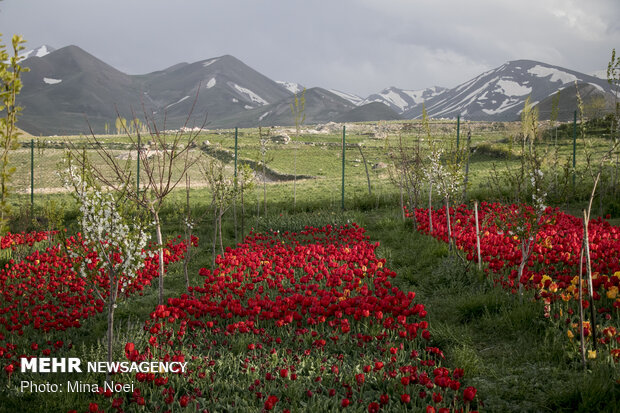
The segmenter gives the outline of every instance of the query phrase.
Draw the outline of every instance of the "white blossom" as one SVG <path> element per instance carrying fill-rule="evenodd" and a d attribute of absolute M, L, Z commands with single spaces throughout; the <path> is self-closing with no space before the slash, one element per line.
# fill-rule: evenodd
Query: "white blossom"
<path fill-rule="evenodd" d="M 89 186 L 85 183 L 75 167 L 70 166 L 65 175 L 65 187 L 73 189 L 79 188 L 76 195 L 80 204 L 82 235 L 86 244 L 96 252 L 99 258 L 97 264 L 98 268 L 103 268 L 114 271 L 117 275 L 131 278 L 135 277 L 138 270 L 144 266 L 144 260 L 147 255 L 144 251 L 150 238 L 140 225 L 129 225 L 119 212 L 112 194 L 104 193 L 97 189 Z M 86 265 L 93 263 L 90 259 L 83 259 L 79 269 L 81 277 L 86 277 L 89 270 Z M 113 260 L 113 254 L 120 254 L 120 263 Z M 80 254 L 73 250 L 68 250 L 74 259 Z M 123 281 L 123 289 L 127 285 L 127 281 Z M 108 268 L 111 262 L 114 268 Z"/>

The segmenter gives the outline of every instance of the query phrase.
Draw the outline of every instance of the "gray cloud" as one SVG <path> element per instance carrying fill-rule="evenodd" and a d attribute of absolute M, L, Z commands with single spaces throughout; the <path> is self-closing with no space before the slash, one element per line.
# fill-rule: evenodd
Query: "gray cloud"
<path fill-rule="evenodd" d="M 173 3 L 161 0 L 110 0 L 106 1 L 54 0 L 6 0 L 0 3 L 0 22 L 6 42 L 12 33 L 21 33 L 32 48 L 45 43 L 56 48 L 74 43 L 115 67 L 128 73 L 135 74 L 159 70 L 182 61 L 190 62 L 230 53 L 272 79 L 299 82 L 309 87 L 316 86 L 339 89 L 364 96 L 389 86 L 415 89 L 436 85 L 452 87 L 486 70 L 516 59 L 533 59 L 589 73 L 606 67 L 612 50 L 620 38 L 620 3 L 615 0 L 592 0 L 587 2 L 570 0 L 524 0 L 517 2 L 490 0 L 448 1 L 412 0 L 236 0 L 222 1 L 179 0 Z"/>

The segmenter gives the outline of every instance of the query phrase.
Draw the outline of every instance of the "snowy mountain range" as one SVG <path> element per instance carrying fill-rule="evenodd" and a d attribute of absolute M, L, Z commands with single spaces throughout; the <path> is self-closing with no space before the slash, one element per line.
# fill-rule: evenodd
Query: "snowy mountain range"
<path fill-rule="evenodd" d="M 142 75 L 126 75 L 76 46 L 69 46 L 56 50 L 46 45 L 24 53 L 23 65 L 31 69 L 22 75 L 24 86 L 18 100 L 23 109 L 18 126 L 34 135 L 87 133 L 91 127 L 98 134 L 114 125 L 117 115 L 127 118 L 144 117 L 144 111 L 167 128 L 201 125 L 206 115 L 208 128 L 221 128 L 295 124 L 290 108 L 295 96 L 305 88 L 296 82 L 273 81 L 232 56 L 227 55 L 190 63 L 180 63 L 166 69 Z M 541 117 L 545 116 L 551 97 L 559 91 L 563 95 L 561 113 L 572 113 L 576 106 L 576 82 L 583 97 L 604 96 L 611 104 L 613 92 L 607 80 L 536 61 L 520 60 L 506 63 L 451 89 L 436 86 L 414 91 L 390 87 L 365 98 L 345 92 L 314 87 L 306 90 L 306 123 L 390 120 L 419 118 L 424 106 L 431 117 L 454 118 L 458 116 L 471 120 L 517 120 L 527 97 L 541 106 Z"/>
<path fill-rule="evenodd" d="M 552 98 L 556 93 L 565 94 L 575 94 L 575 85 L 587 86 L 587 90 L 592 90 L 611 101 L 613 94 L 611 86 L 607 81 L 600 78 L 536 61 L 525 60 L 509 61 L 495 69 L 486 72 L 452 89 L 445 90 L 426 100 L 425 105 L 429 117 L 438 117 L 453 118 L 458 116 L 474 120 L 498 120 L 506 121 L 518 119 L 525 101 L 529 97 L 533 106 Z M 407 118 L 421 117 L 422 109 L 419 105 L 410 109 L 403 114 Z M 559 108 L 561 114 L 572 114 L 575 106 Z"/>
<path fill-rule="evenodd" d="M 387 88 L 376 94 L 372 94 L 362 101 L 360 105 L 366 104 L 372 102 L 379 102 L 385 104 L 401 115 L 402 114 L 420 105 L 430 99 L 441 94 L 447 90 L 446 88 L 434 86 L 432 87 L 420 90 L 405 90 L 394 87 Z"/>

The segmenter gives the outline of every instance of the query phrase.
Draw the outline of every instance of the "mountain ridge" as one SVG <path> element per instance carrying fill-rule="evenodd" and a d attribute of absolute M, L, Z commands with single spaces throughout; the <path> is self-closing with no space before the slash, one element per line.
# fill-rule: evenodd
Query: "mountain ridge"
<path fill-rule="evenodd" d="M 18 125 L 31 134 L 69 134 L 86 133 L 91 129 L 97 133 L 108 130 L 118 115 L 127 118 L 150 116 L 157 122 L 166 122 L 166 128 L 177 128 L 187 123 L 202 124 L 201 120 L 207 115 L 208 127 L 221 128 L 267 125 L 290 125 L 295 122 L 289 106 L 304 87 L 298 83 L 275 81 L 260 73 L 233 56 L 224 55 L 191 63 L 183 62 L 158 71 L 140 75 L 125 74 L 75 45 L 59 49 L 43 46 L 28 53 L 23 61 L 31 70 L 23 75 L 24 88 L 17 101 L 24 109 Z M 614 92 L 606 80 L 561 67 L 530 60 L 513 60 L 479 75 L 451 89 L 436 86 L 419 90 L 405 90 L 392 86 L 365 98 L 349 93 L 315 87 L 306 90 L 306 123 L 413 119 L 421 117 L 424 107 L 430 117 L 461 118 L 472 120 L 517 120 L 528 95 L 533 103 L 549 106 L 550 96 L 565 89 L 563 115 L 574 110 L 577 98 L 570 93 L 576 82 L 589 87 L 581 89 L 590 97 L 603 96 L 609 103 Z M 190 112 L 194 119 L 187 119 Z M 541 110 L 541 115 L 550 112 Z"/>

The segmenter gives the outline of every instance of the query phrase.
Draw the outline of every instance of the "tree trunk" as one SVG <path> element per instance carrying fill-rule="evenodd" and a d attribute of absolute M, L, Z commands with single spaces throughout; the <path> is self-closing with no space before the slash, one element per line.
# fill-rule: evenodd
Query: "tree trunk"
<path fill-rule="evenodd" d="M 431 236 L 433 231 L 432 216 L 432 191 L 433 183 L 431 180 L 429 188 L 429 206 L 428 210 L 429 216 L 429 233 Z"/>
<path fill-rule="evenodd" d="M 593 294 L 594 294 L 593 288 L 591 264 L 591 258 L 589 246 L 589 240 L 588 223 L 589 223 L 592 205 L 596 190 L 601 174 L 600 170 L 594 180 L 593 187 L 589 201 L 587 212 L 583 209 L 584 224 L 584 243 L 586 263 L 587 267 L 588 287 L 590 300 L 591 320 L 590 320 L 593 339 L 593 348 L 595 352 L 597 350 L 596 335 L 596 316 L 594 298 Z"/>
<path fill-rule="evenodd" d="M 223 207 L 220 207 L 220 212 L 218 215 L 218 225 L 219 237 L 221 254 L 223 257 L 224 253 L 223 243 L 222 234 L 222 223 L 223 211 Z"/>
<path fill-rule="evenodd" d="M 294 181 L 293 192 L 294 197 L 293 202 L 293 209 L 296 210 L 296 191 L 297 171 L 297 157 L 298 147 L 296 146 L 294 150 Z M 299 135 L 299 129 L 296 134 Z"/>
<path fill-rule="evenodd" d="M 159 305 L 163 305 L 164 289 L 164 250 L 162 234 L 161 229 L 161 224 L 157 210 L 152 210 L 155 221 L 157 242 L 158 246 L 159 266 Z"/>
<path fill-rule="evenodd" d="M 532 247 L 535 238 L 535 234 L 534 236 L 527 239 L 527 245 L 523 243 L 523 239 L 521 243 L 522 258 L 521 262 L 519 266 L 517 278 L 518 284 L 518 290 L 521 298 L 523 294 L 523 285 L 521 282 L 521 278 L 523 274 L 526 265 L 529 259 L 531 253 Z"/>
<path fill-rule="evenodd" d="M 584 246 L 582 241 L 580 257 L 579 278 L 579 293 L 578 297 L 579 301 L 579 327 L 580 347 L 582 362 L 584 369 L 586 369 L 585 341 L 583 331 L 584 320 L 583 301 L 583 272 L 584 250 Z"/>
<path fill-rule="evenodd" d="M 186 285 L 186 291 L 189 290 L 189 274 L 188 269 L 190 258 L 191 241 L 192 233 L 191 223 L 190 194 L 189 190 L 190 188 L 190 179 L 188 175 L 186 177 L 186 208 L 187 210 L 185 230 L 186 242 L 186 250 L 183 268 Z"/>
<path fill-rule="evenodd" d="M 400 196 L 400 207 L 402 216 L 402 220 L 404 223 L 406 216 L 405 218 L 404 203 L 403 184 L 403 180 L 401 175 L 399 182 Z"/>
<path fill-rule="evenodd" d="M 466 154 L 467 158 L 465 168 L 464 186 L 463 189 L 463 202 L 466 203 L 467 201 L 467 191 L 469 174 L 470 158 L 470 151 L 471 135 L 471 131 L 468 131 L 467 138 Z"/>
<path fill-rule="evenodd" d="M 476 235 L 476 242 L 478 262 L 478 269 L 481 270 L 481 257 L 480 236 L 479 222 L 478 215 L 478 203 L 479 202 L 475 201 L 474 206 L 475 215 Z"/>
<path fill-rule="evenodd" d="M 242 180 L 241 189 L 241 234 L 241 238 L 243 238 L 245 233 L 244 228 L 245 207 L 244 200 L 244 187 L 243 182 Z"/>
<path fill-rule="evenodd" d="M 265 158 L 263 155 L 263 163 L 262 167 L 263 171 L 263 193 L 264 213 L 265 218 L 267 214 L 266 192 L 266 171 Z"/>
<path fill-rule="evenodd" d="M 452 251 L 453 248 L 452 241 L 451 220 L 450 215 L 450 206 L 449 197 L 446 197 L 446 215 L 448 234 L 448 241 L 449 251 Z"/>
<path fill-rule="evenodd" d="M 591 261 L 589 245 L 589 235 L 588 230 L 589 214 L 590 210 L 586 215 L 586 211 L 584 209 L 583 213 L 584 217 L 584 239 L 585 251 L 586 263 L 588 282 L 588 287 L 590 302 L 591 318 L 590 322 L 591 328 L 591 332 L 593 339 L 593 348 L 596 352 L 597 348 L 596 337 L 596 317 L 593 286 L 591 265 Z"/>
<path fill-rule="evenodd" d="M 233 198 L 233 206 L 232 204 L 233 210 L 234 229 L 234 233 L 235 243 L 239 242 L 238 241 L 238 233 L 237 229 L 238 229 L 237 223 L 237 219 L 236 200 L 237 195 L 236 186 L 236 181 L 235 183 L 235 194 Z"/>
<path fill-rule="evenodd" d="M 212 272 L 215 268 L 216 251 L 218 222 L 217 218 L 218 214 L 218 208 L 216 204 L 215 203 L 213 204 L 214 210 L 214 231 L 213 235 L 212 252 Z"/>
<path fill-rule="evenodd" d="M 183 267 L 186 287 L 186 291 L 188 291 L 190 286 L 189 283 L 189 270 L 188 270 L 190 258 L 190 249 L 192 246 L 191 241 L 192 231 L 188 229 L 186 236 L 187 236 L 186 241 L 186 252 Z"/>
<path fill-rule="evenodd" d="M 113 353 L 114 329 L 114 314 L 117 295 L 118 289 L 118 280 L 115 282 L 114 270 L 110 269 L 109 272 L 109 288 L 110 288 L 108 300 L 108 311 L 107 324 L 108 322 L 107 341 L 108 352 L 107 359 L 108 363 L 112 363 Z M 106 382 L 109 382 L 110 378 L 110 374 L 109 370 L 106 374 Z"/>

